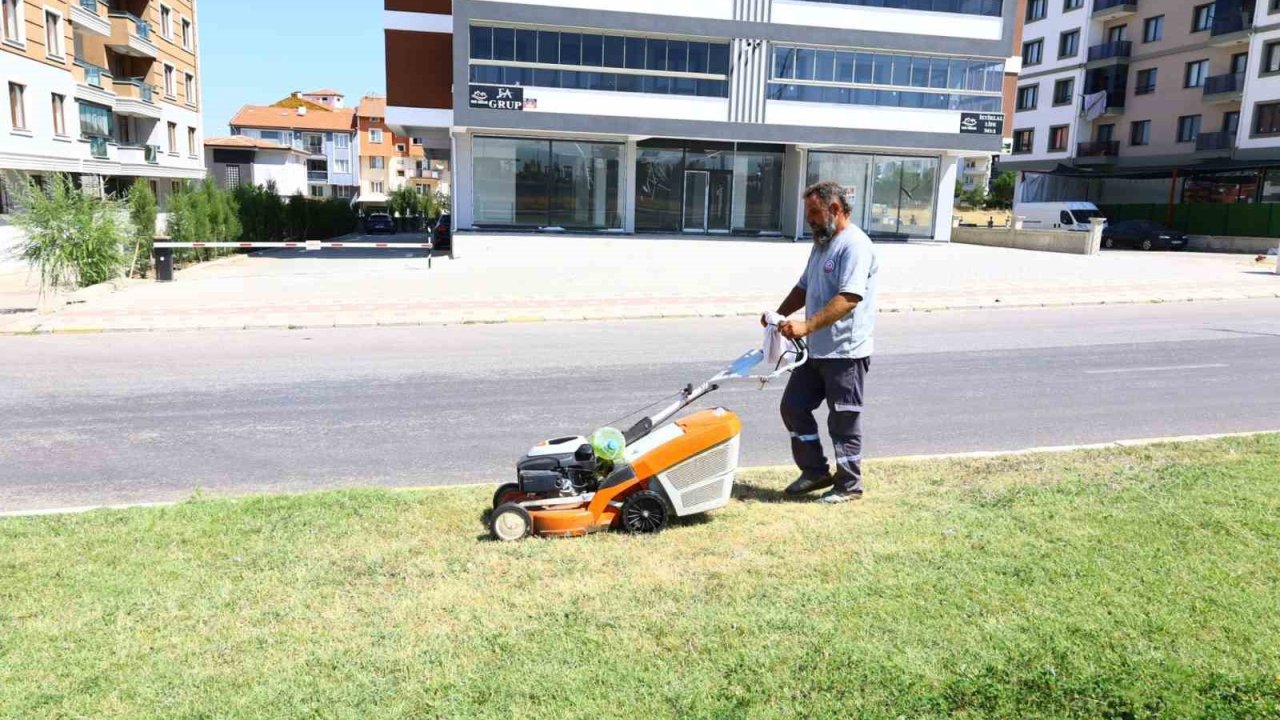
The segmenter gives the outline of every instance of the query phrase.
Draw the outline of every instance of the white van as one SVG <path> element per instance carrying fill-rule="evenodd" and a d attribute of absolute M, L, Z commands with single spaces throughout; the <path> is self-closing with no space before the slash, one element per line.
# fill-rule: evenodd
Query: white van
<path fill-rule="evenodd" d="M 1043 202 L 1039 203 L 1022 203 L 1015 205 L 1014 212 L 1015 217 L 1024 217 L 1023 229 L 1034 230 L 1041 229 L 1054 230 L 1089 231 L 1091 218 L 1097 217 L 1105 219 L 1097 206 L 1090 202 Z"/>

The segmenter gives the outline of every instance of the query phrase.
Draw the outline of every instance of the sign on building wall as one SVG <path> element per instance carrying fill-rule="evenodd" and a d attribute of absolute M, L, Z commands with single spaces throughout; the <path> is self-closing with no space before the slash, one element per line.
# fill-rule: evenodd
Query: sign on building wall
<path fill-rule="evenodd" d="M 1000 113 L 983 113 L 961 112 L 960 134 L 1003 135 L 1004 115 Z"/>
<path fill-rule="evenodd" d="M 470 107 L 520 111 L 525 109 L 524 88 L 516 88 L 474 84 L 469 86 L 470 92 Z"/>

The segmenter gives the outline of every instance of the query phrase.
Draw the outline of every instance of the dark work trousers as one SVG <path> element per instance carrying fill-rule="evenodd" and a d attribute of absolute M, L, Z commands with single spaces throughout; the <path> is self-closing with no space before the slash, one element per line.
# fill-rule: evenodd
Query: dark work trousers
<path fill-rule="evenodd" d="M 842 492 L 862 493 L 863 489 L 861 468 L 863 393 L 865 376 L 869 372 L 870 358 L 855 359 L 812 359 L 792 372 L 781 402 L 781 414 L 785 425 L 791 434 L 791 446 L 795 462 L 806 477 L 823 477 L 830 471 L 813 412 L 825 399 L 829 412 L 828 423 L 836 464 L 834 476 L 835 488 Z"/>

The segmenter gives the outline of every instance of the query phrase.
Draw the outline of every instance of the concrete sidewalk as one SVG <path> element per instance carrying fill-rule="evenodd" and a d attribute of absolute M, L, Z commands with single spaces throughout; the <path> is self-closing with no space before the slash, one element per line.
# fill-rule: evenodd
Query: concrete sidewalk
<path fill-rule="evenodd" d="M 229 258 L 179 271 L 173 283 L 136 282 L 48 312 L 0 315 L 0 332 L 20 333 L 403 325 L 742 315 L 753 315 L 776 306 L 799 276 L 810 248 L 806 243 L 677 237 L 599 237 L 461 234 L 456 240 L 456 259 L 435 258 L 430 269 L 424 253 L 407 250 L 273 251 Z M 1280 280 L 1272 267 L 1238 255 L 1114 252 L 1092 257 L 945 244 L 880 244 L 882 308 L 887 311 L 1267 298 L 1280 297 Z"/>

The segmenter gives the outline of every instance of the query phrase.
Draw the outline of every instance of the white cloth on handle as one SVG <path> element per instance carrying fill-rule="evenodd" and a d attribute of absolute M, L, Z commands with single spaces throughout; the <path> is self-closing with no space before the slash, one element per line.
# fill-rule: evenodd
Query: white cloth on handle
<path fill-rule="evenodd" d="M 766 325 L 764 333 L 764 340 L 762 350 L 765 356 L 765 361 L 771 366 L 777 366 L 784 354 L 785 340 L 779 330 L 779 324 L 786 319 L 776 312 L 770 311 L 764 314 Z"/>

